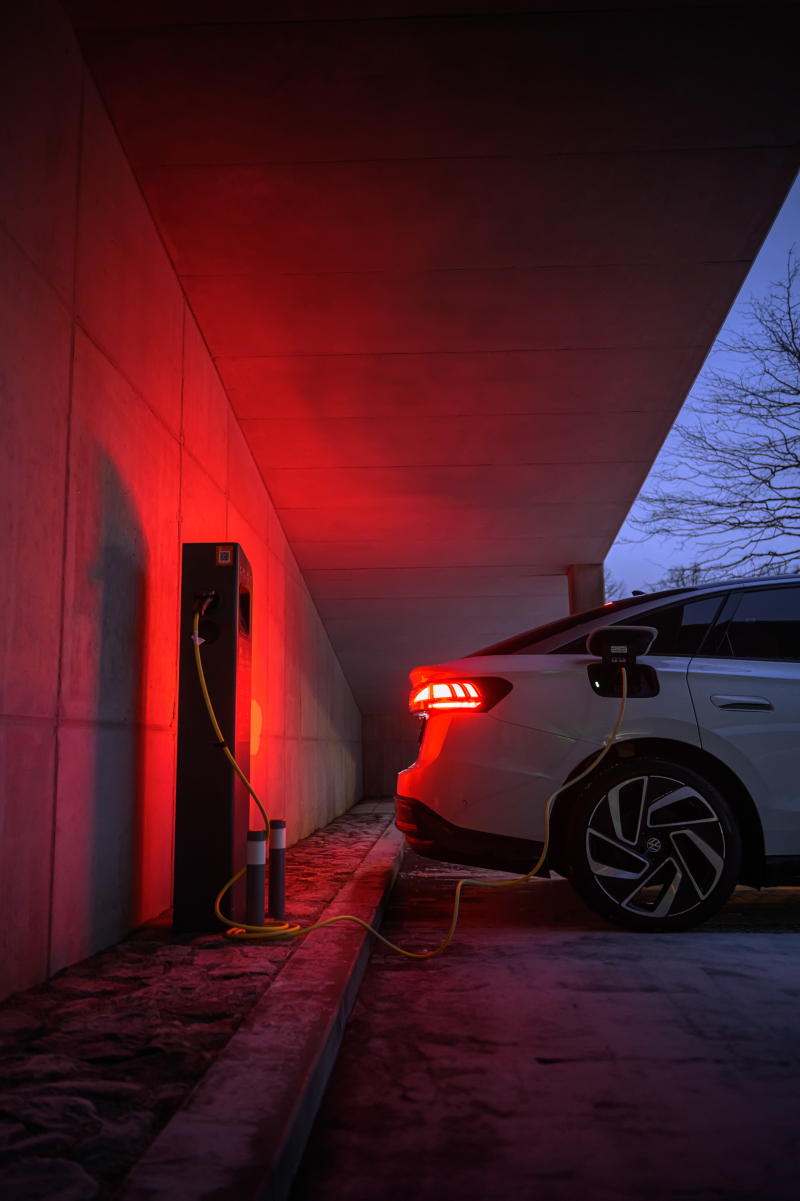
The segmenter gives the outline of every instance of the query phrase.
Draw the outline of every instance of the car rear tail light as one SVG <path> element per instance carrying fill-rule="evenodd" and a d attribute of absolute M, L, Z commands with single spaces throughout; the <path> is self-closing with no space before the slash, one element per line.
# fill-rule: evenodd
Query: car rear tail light
<path fill-rule="evenodd" d="M 473 680 L 457 679 L 442 681 L 433 681 L 412 690 L 409 707 L 412 713 L 421 714 L 444 711 L 474 711 L 485 712 L 490 709 L 511 690 L 512 686 L 508 681 L 495 678 L 482 678 Z"/>
<path fill-rule="evenodd" d="M 474 710 L 480 707 L 483 699 L 482 695 L 472 683 L 467 681 L 459 682 L 454 681 L 427 684 L 412 694 L 410 708 L 412 712 L 435 710 L 456 710 L 461 709 Z"/>

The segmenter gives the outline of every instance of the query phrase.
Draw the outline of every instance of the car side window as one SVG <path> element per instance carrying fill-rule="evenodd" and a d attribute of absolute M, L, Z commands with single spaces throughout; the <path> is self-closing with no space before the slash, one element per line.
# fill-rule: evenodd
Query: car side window
<path fill-rule="evenodd" d="M 616 624 L 651 626 L 657 630 L 658 634 L 648 654 L 656 654 L 691 657 L 696 655 L 706 633 L 720 606 L 722 595 L 716 595 L 665 607 L 643 614 L 637 614 L 635 618 L 620 619 Z M 564 646 L 550 652 L 554 654 L 586 654 L 586 633 Z"/>
<path fill-rule="evenodd" d="M 800 661 L 800 587 L 792 586 L 742 592 L 738 606 L 725 607 L 703 653 L 703 657 Z"/>
<path fill-rule="evenodd" d="M 719 608 L 722 598 L 718 595 L 683 603 L 637 617 L 635 624 L 655 627 L 659 633 L 647 654 L 693 657 L 697 654 L 707 631 Z"/>

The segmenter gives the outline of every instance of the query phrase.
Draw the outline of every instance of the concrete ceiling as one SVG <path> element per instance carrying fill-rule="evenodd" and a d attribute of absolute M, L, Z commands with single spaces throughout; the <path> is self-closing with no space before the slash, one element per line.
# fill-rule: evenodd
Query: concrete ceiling
<path fill-rule="evenodd" d="M 791 4 L 726 5 L 437 3 L 295 3 L 74 0 L 68 6 L 86 54 L 363 713 L 402 711 L 410 667 L 459 655 L 566 612 L 566 567 L 603 560 L 795 175 L 800 159 L 800 85 Z"/>

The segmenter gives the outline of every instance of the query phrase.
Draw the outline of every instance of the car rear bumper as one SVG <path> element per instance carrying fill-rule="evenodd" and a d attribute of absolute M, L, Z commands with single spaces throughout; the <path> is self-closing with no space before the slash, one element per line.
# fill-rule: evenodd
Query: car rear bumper
<path fill-rule="evenodd" d="M 459 827 L 448 821 L 422 802 L 405 796 L 395 795 L 395 824 L 404 835 L 410 848 L 418 854 L 444 862 L 508 872 L 521 875 L 530 871 L 542 853 L 543 846 L 541 842 Z M 549 878 L 550 872 L 546 861 L 535 875 Z"/>

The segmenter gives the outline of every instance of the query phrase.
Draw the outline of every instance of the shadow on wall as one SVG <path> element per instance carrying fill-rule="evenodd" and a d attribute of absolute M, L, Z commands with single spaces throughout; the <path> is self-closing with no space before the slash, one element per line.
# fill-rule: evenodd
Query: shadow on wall
<path fill-rule="evenodd" d="M 363 794 L 365 798 L 392 797 L 396 793 L 398 773 L 411 765 L 416 760 L 419 749 L 420 724 L 418 719 L 409 714 L 365 715 L 362 721 L 363 766 Z"/>
<path fill-rule="evenodd" d="M 91 880 L 91 939 L 93 947 L 130 928 L 133 915 L 139 912 L 144 834 L 145 676 L 146 672 L 148 545 L 134 502 L 111 459 L 101 450 L 98 466 L 98 545 L 90 576 L 91 583 L 100 589 L 96 695 L 98 726 L 96 731 L 90 868 Z"/>

